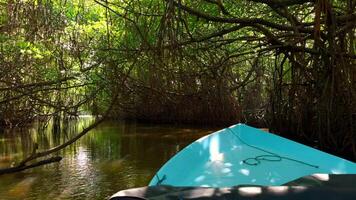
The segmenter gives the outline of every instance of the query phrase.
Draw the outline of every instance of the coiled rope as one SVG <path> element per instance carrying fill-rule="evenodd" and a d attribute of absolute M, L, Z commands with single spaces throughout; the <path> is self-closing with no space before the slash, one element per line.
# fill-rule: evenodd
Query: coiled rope
<path fill-rule="evenodd" d="M 302 161 L 288 157 L 284 156 L 281 156 L 277 154 L 258 147 L 256 146 L 251 145 L 247 143 L 236 133 L 230 128 L 227 128 L 228 132 L 229 131 L 236 137 L 245 145 L 263 152 L 268 154 L 259 155 L 254 157 L 250 157 L 243 160 L 243 163 L 247 165 L 254 166 L 260 165 L 262 161 L 277 162 L 279 162 L 283 160 L 283 159 L 288 160 L 305 165 L 311 167 L 318 169 L 320 167 L 316 165 L 315 165 Z"/>

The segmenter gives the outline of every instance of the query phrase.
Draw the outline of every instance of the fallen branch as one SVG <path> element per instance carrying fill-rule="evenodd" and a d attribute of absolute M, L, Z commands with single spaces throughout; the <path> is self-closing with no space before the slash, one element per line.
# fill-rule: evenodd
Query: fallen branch
<path fill-rule="evenodd" d="M 42 160 L 29 165 L 20 165 L 13 167 L 2 169 L 0 169 L 0 175 L 12 173 L 19 172 L 28 169 L 52 163 L 61 161 L 62 157 L 58 156 L 56 156 L 48 159 Z"/>
<path fill-rule="evenodd" d="M 63 158 L 58 156 L 52 157 L 48 159 L 39 161 L 31 164 L 27 164 L 39 158 L 41 158 L 47 156 L 51 154 L 59 151 L 72 144 L 78 140 L 86 134 L 91 130 L 96 127 L 102 122 L 104 121 L 109 114 L 112 109 L 114 104 L 115 104 L 118 95 L 116 94 L 113 98 L 109 107 L 101 118 L 97 119 L 94 123 L 84 129 L 78 134 L 74 137 L 66 142 L 50 149 L 41 152 L 37 152 L 38 146 L 36 143 L 34 146 L 34 148 L 31 154 L 31 155 L 26 158 L 25 158 L 20 162 L 16 166 L 2 169 L 0 169 L 0 175 L 17 172 L 32 168 L 43 165 L 48 164 L 55 162 L 58 162 Z"/>

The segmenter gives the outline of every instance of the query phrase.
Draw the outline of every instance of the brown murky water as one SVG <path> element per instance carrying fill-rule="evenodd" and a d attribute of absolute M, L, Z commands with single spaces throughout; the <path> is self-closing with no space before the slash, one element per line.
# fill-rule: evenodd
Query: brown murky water
<path fill-rule="evenodd" d="M 198 138 L 211 132 L 209 129 L 163 125 L 163 126 L 120 122 L 105 122 L 85 136 L 76 143 L 59 153 L 64 159 L 60 162 L 14 174 L 0 176 L 0 199 L 24 199 L 28 200 L 39 199 L 106 199 L 114 193 L 120 190 L 147 185 L 151 178 L 164 162 L 188 144 Z M 70 138 L 94 119 L 88 117 L 73 121 L 62 125 L 62 133 L 53 133 L 51 125 L 44 129 L 35 124 L 32 128 L 13 131 L 3 130 L 0 134 L 0 168 L 8 166 L 15 160 L 20 160 L 31 152 L 34 143 L 38 143 L 41 149 L 48 149 Z"/>

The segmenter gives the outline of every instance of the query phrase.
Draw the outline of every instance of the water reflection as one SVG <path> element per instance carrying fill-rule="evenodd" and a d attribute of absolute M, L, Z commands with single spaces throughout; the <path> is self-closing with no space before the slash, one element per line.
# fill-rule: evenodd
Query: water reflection
<path fill-rule="evenodd" d="M 36 177 L 28 177 L 26 178 L 15 185 L 8 191 L 9 196 L 15 197 L 18 198 L 23 198 L 27 195 L 36 179 Z"/>
<path fill-rule="evenodd" d="M 182 127 L 158 126 L 130 123 L 106 122 L 74 144 L 59 153 L 64 159 L 60 162 L 15 174 L 0 176 L 0 199 L 83 199 L 105 199 L 119 190 L 147 185 L 149 181 L 158 168 L 183 147 L 200 137 L 211 132 L 210 130 L 204 130 L 196 128 Z M 13 160 L 20 160 L 31 152 L 34 144 L 38 143 L 40 149 L 47 149 L 62 143 L 93 121 L 93 118 L 80 118 L 82 119 L 69 121 L 61 125 L 61 132 L 53 132 L 52 123 L 43 128 L 39 123 L 30 128 L 0 133 L 0 167 L 10 166 Z"/>

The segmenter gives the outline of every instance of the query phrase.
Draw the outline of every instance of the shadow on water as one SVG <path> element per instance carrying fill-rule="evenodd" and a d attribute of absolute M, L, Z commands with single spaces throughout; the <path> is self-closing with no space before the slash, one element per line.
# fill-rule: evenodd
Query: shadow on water
<path fill-rule="evenodd" d="M 44 166 L 19 173 L 0 176 L 0 195 L 1 199 L 103 199 L 107 198 L 117 191 L 134 187 L 145 186 L 163 163 L 188 144 L 202 136 L 211 132 L 211 130 L 186 127 L 176 127 L 119 122 L 112 122 L 108 121 L 93 130 L 79 141 L 58 153 L 65 158 L 61 162 Z M 79 131 L 91 123 L 93 119 L 88 117 L 68 121 L 60 125 L 61 129 L 54 128 L 50 122 L 47 126 L 36 124 L 32 128 L 0 132 L 0 168 L 10 166 L 12 161 L 18 161 L 31 152 L 34 144 L 38 143 L 40 149 L 47 149 L 62 143 L 72 137 Z"/>

